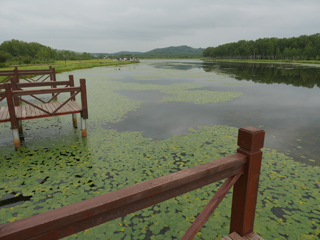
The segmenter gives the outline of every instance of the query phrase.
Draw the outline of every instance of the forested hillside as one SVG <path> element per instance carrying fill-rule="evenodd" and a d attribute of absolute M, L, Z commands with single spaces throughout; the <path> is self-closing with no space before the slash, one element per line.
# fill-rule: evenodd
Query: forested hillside
<path fill-rule="evenodd" d="M 130 58 L 134 56 L 138 58 L 201 58 L 203 55 L 204 48 L 194 48 L 184 45 L 180 46 L 172 46 L 164 48 L 159 48 L 146 52 L 130 52 L 126 51 L 110 54 L 107 56 L 114 57 L 126 57 Z"/>
<path fill-rule="evenodd" d="M 315 34 L 310 36 L 304 35 L 298 37 L 286 38 L 266 38 L 248 41 L 242 40 L 237 42 L 220 45 L 216 47 L 209 47 L 204 50 L 203 55 L 204 57 L 215 58 L 249 59 L 276 59 L 299 60 L 309 60 L 320 59 L 320 33 Z"/>
<path fill-rule="evenodd" d="M 0 46 L 0 64 L 9 61 L 23 63 L 27 64 L 37 62 L 50 62 L 50 61 L 67 59 L 70 60 L 79 60 L 92 59 L 93 57 L 90 53 L 76 53 L 72 51 L 61 50 L 61 51 L 52 48 L 47 46 L 45 46 L 39 43 L 33 42 L 28 43 L 23 41 L 15 40 L 14 39 L 9 41 L 4 41 Z"/>
<path fill-rule="evenodd" d="M 202 56 L 204 49 L 200 48 L 194 48 L 184 45 L 183 46 L 173 47 L 173 46 L 165 48 L 158 48 L 141 54 L 141 57 L 158 58 L 198 58 L 202 57 Z"/>

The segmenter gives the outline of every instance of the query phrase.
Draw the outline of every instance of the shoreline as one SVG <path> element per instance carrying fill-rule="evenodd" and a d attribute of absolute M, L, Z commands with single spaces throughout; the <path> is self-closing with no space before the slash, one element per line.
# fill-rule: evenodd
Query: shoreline
<path fill-rule="evenodd" d="M 72 62 L 66 64 L 63 62 L 64 63 L 55 62 L 57 63 L 52 63 L 37 65 L 27 65 L 29 66 L 21 65 L 12 65 L 11 67 L 1 68 L 0 67 L 0 71 L 3 70 L 13 70 L 14 68 L 15 67 L 19 67 L 17 68 L 25 70 L 32 69 L 48 69 L 50 65 L 51 66 L 55 68 L 55 72 L 58 73 L 76 70 L 79 69 L 86 69 L 95 67 L 106 66 L 115 66 L 131 64 L 136 63 L 141 63 L 138 61 L 133 62 L 129 61 L 128 62 L 116 61 L 107 61 L 100 62 L 96 61 L 88 62 L 75 62 L 70 61 Z M 6 77 L 0 77 L 0 82 L 1 84 L 2 80 Z"/>
<path fill-rule="evenodd" d="M 292 60 L 288 61 L 282 60 L 274 60 L 264 59 L 260 60 L 256 59 L 208 59 L 202 58 L 200 59 L 206 62 L 233 62 L 252 63 L 271 64 L 300 64 L 314 66 L 320 67 L 320 60 Z"/>

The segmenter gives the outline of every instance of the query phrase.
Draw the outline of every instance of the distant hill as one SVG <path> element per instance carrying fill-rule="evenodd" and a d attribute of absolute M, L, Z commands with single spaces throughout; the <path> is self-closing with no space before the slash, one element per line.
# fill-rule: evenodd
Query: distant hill
<path fill-rule="evenodd" d="M 163 57 L 202 57 L 202 56 L 204 49 L 200 48 L 194 48 L 184 45 L 182 46 L 178 46 L 176 47 L 172 46 L 164 48 L 158 48 L 147 52 L 142 54 L 144 56 Z"/>
<path fill-rule="evenodd" d="M 201 58 L 203 54 L 204 49 L 202 48 L 194 48 L 184 45 L 182 46 L 172 46 L 164 48 L 159 48 L 146 52 L 136 52 L 124 51 L 113 53 L 99 53 L 100 54 L 117 57 L 132 57 L 132 55 L 139 58 Z M 96 55 L 97 53 L 91 53 L 92 55 Z"/>
<path fill-rule="evenodd" d="M 128 54 L 133 55 L 140 54 L 144 54 L 141 52 L 136 52 L 124 51 L 120 51 L 122 52 L 112 53 L 107 54 L 109 55 L 116 56 Z"/>

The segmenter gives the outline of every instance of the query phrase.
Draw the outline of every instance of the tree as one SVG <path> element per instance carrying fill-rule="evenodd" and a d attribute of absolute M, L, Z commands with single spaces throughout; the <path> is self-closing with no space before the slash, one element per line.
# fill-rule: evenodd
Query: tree
<path fill-rule="evenodd" d="M 11 54 L 7 52 L 3 51 L 0 51 L 0 63 L 4 63 L 5 62 L 11 58 L 12 58 Z"/>

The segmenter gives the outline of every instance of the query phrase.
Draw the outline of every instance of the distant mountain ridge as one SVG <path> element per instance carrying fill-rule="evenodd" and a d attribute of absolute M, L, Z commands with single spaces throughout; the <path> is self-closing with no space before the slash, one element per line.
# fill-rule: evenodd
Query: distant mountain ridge
<path fill-rule="evenodd" d="M 129 57 L 129 55 L 133 55 L 136 57 L 151 57 L 155 58 L 157 57 L 161 58 L 168 57 L 198 57 L 202 57 L 204 49 L 205 48 L 194 48 L 184 45 L 180 46 L 172 46 L 164 48 L 158 48 L 151 50 L 147 52 L 136 52 L 124 51 L 113 53 L 100 53 L 102 54 L 110 56 L 125 56 Z M 94 52 L 90 54 L 94 55 Z"/>

